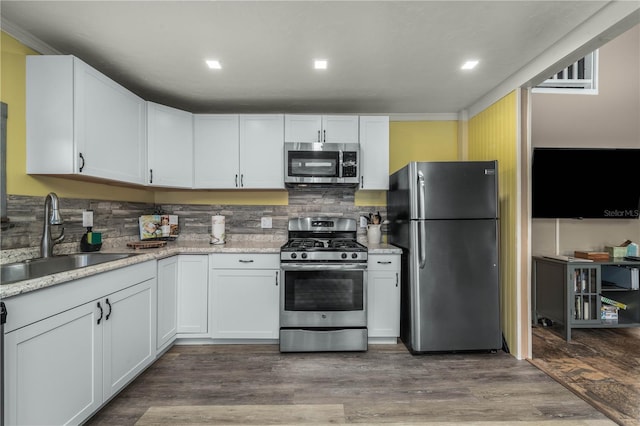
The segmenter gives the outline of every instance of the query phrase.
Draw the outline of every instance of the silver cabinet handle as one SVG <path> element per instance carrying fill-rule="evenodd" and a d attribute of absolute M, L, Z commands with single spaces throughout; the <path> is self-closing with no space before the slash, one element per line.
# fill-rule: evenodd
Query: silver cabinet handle
<path fill-rule="evenodd" d="M 275 280 L 275 285 L 278 286 L 278 271 L 276 271 Z"/>
<path fill-rule="evenodd" d="M 252 263 L 255 261 L 250 259 L 248 260 L 240 259 L 239 262 L 244 263 Z"/>
<path fill-rule="evenodd" d="M 395 286 L 398 287 L 399 281 L 399 275 L 396 271 L 396 282 Z"/>
<path fill-rule="evenodd" d="M 243 180 L 243 176 L 245 175 L 241 174 L 240 177 L 240 187 L 244 187 Z"/>
<path fill-rule="evenodd" d="M 317 141 L 320 142 L 321 142 L 321 138 L 320 134 L 321 136 L 321 132 L 322 131 L 318 130 L 318 134 Z"/>
<path fill-rule="evenodd" d="M 79 153 L 79 157 L 82 161 L 81 166 L 79 168 L 79 172 L 82 173 L 83 169 L 85 166 L 85 159 L 82 153 Z"/>
<path fill-rule="evenodd" d="M 238 174 L 236 174 L 235 177 L 235 186 L 238 187 Z"/>
<path fill-rule="evenodd" d="M 377 261 L 378 264 L 390 264 L 393 262 L 389 261 Z"/>

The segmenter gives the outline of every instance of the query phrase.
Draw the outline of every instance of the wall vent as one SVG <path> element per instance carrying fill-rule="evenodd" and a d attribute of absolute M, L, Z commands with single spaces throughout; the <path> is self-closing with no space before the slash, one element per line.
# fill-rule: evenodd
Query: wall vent
<path fill-rule="evenodd" d="M 531 90 L 535 93 L 577 94 L 598 94 L 597 78 L 598 62 L 598 51 L 596 50 L 556 73 L 543 82 Z"/>

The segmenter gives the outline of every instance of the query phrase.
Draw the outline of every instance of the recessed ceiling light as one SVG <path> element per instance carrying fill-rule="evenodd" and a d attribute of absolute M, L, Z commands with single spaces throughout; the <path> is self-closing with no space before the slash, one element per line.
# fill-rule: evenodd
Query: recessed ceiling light
<path fill-rule="evenodd" d="M 476 67 L 476 65 L 480 62 L 477 60 L 469 60 L 464 63 L 461 68 L 463 70 L 470 70 Z"/>
<path fill-rule="evenodd" d="M 209 68 L 212 69 L 221 69 L 221 63 L 217 60 L 206 60 L 206 62 Z"/>
<path fill-rule="evenodd" d="M 327 69 L 328 62 L 326 61 L 328 60 L 321 59 L 317 59 L 315 60 L 314 61 L 314 68 L 317 69 Z"/>

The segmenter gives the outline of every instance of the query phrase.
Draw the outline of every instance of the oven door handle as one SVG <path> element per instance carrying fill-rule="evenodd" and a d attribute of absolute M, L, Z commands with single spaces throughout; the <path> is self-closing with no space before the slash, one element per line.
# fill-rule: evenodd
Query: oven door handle
<path fill-rule="evenodd" d="M 297 264 L 281 263 L 281 269 L 284 271 L 311 271 L 334 270 L 367 270 L 367 264 L 365 263 L 325 264 Z"/>

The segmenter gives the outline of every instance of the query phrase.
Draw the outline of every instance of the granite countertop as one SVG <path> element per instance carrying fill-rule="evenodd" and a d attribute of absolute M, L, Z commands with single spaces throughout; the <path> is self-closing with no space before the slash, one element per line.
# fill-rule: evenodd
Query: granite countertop
<path fill-rule="evenodd" d="M 284 241 L 275 240 L 271 241 L 253 241 L 249 240 L 233 241 L 228 241 L 224 244 L 216 245 L 210 244 L 206 241 L 186 240 L 168 242 L 166 246 L 161 248 L 141 249 L 132 249 L 123 244 L 100 250 L 101 253 L 137 253 L 138 255 L 77 269 L 13 283 L 0 285 L 0 299 L 18 295 L 70 281 L 151 260 L 160 259 L 180 254 L 240 253 L 267 253 L 278 254 Z M 402 250 L 390 244 L 382 243 L 368 246 L 368 253 L 373 254 L 400 254 Z"/>

